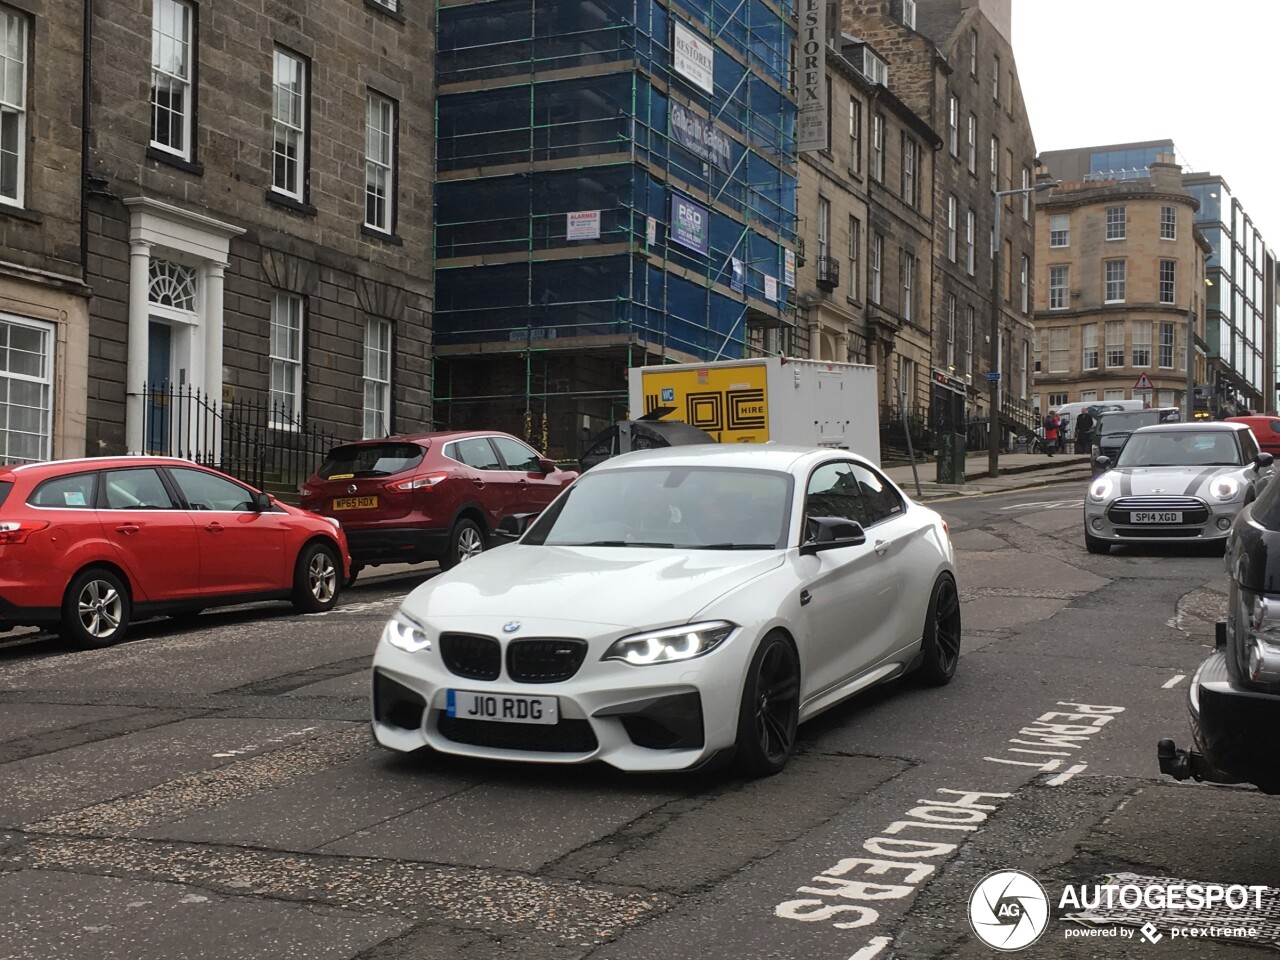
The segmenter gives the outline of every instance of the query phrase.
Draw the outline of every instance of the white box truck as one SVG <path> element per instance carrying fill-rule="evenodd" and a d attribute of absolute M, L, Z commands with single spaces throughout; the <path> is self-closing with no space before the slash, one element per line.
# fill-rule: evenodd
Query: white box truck
<path fill-rule="evenodd" d="M 660 418 L 684 421 L 725 443 L 756 443 L 772 441 L 785 445 L 826 446 L 850 450 L 878 464 L 880 460 L 877 376 L 874 366 L 774 357 L 638 367 L 629 370 L 629 401 L 632 418 L 653 414 L 658 408 L 667 411 Z"/>

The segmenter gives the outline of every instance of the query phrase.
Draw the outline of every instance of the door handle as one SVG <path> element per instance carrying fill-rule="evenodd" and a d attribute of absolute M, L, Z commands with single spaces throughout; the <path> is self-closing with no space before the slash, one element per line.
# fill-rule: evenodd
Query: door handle
<path fill-rule="evenodd" d="M 477 478 L 473 479 L 473 484 L 478 488 L 484 488 L 486 484 L 484 480 Z"/>
<path fill-rule="evenodd" d="M 224 528 L 219 522 L 212 522 L 205 525 L 205 530 L 215 533 L 223 532 Z"/>
<path fill-rule="evenodd" d="M 135 524 L 129 523 L 116 526 L 117 533 L 118 532 L 128 535 L 136 534 L 141 528 Z"/>
<path fill-rule="evenodd" d="M 881 540 L 876 540 L 874 547 L 875 552 L 880 556 L 885 556 L 891 546 L 887 541 Z"/>
<path fill-rule="evenodd" d="M 811 601 L 812 597 L 811 593 L 806 589 L 802 589 L 799 596 L 799 599 L 801 606 L 807 605 Z"/>

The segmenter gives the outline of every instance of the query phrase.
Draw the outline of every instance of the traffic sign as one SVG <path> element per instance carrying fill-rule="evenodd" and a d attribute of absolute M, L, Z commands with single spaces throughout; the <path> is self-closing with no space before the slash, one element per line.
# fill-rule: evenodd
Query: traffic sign
<path fill-rule="evenodd" d="M 1001 378 L 1001 375 L 999 371 L 988 371 L 986 375 L 987 382 L 999 382 Z"/>
<path fill-rule="evenodd" d="M 1146 372 L 1143 372 L 1135 384 L 1133 388 L 1134 391 L 1152 391 L 1153 387 L 1152 383 Z"/>

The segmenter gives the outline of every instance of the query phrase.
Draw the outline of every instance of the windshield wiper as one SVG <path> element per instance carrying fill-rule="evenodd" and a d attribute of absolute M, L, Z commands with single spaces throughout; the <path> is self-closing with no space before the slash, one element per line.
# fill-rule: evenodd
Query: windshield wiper
<path fill-rule="evenodd" d="M 597 540 L 599 541 L 581 542 L 549 543 L 552 546 L 581 547 L 641 547 L 664 548 L 673 548 L 676 544 L 663 542 L 651 542 L 616 540 Z"/>
<path fill-rule="evenodd" d="M 750 550 L 775 549 L 775 543 L 715 543 L 717 544 L 699 545 L 694 549 L 715 550 Z"/>

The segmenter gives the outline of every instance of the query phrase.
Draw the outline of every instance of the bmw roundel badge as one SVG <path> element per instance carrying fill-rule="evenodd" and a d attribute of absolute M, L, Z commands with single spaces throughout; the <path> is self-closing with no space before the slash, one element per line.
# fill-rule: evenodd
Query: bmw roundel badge
<path fill-rule="evenodd" d="M 519 630 L 521 625 L 519 621 L 513 620 L 506 623 L 502 628 L 504 633 L 513 633 Z"/>

